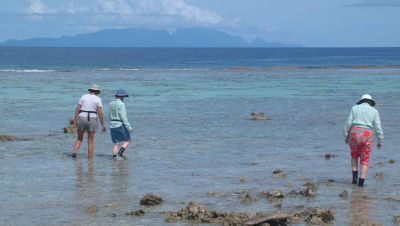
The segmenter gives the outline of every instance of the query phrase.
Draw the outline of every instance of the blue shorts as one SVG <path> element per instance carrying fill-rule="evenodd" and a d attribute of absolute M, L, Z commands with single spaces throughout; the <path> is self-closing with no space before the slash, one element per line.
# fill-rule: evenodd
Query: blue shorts
<path fill-rule="evenodd" d="M 113 143 L 117 143 L 125 141 L 130 141 L 131 137 L 130 138 L 130 134 L 128 130 L 125 126 L 126 125 L 121 125 L 120 127 L 114 128 L 110 128 L 111 138 Z"/>

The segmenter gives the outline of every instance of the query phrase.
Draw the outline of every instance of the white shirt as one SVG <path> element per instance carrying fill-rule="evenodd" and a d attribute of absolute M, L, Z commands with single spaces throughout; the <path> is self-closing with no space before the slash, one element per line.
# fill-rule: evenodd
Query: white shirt
<path fill-rule="evenodd" d="M 102 103 L 101 99 L 97 96 L 93 94 L 85 94 L 80 98 L 79 103 L 81 106 L 81 110 L 84 111 L 92 111 L 97 112 L 97 107 L 102 107 Z M 88 113 L 87 112 L 82 112 L 78 114 L 81 117 L 87 117 Z M 90 118 L 96 118 L 98 117 L 97 114 L 93 113 L 89 113 L 90 114 Z"/>

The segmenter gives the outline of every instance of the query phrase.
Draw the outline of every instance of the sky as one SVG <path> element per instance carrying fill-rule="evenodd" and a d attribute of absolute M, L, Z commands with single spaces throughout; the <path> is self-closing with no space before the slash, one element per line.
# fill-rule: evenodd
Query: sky
<path fill-rule="evenodd" d="M 171 32 L 179 28 L 195 27 L 212 28 L 240 36 L 250 41 L 257 37 L 261 38 L 269 42 L 277 42 L 300 45 L 308 47 L 400 47 L 400 0 L 246 0 L 100 0 L 0 0 L 0 42 L 12 39 L 24 39 L 36 37 L 59 37 L 94 32 L 102 29 L 117 28 L 135 28 L 164 29 Z"/>

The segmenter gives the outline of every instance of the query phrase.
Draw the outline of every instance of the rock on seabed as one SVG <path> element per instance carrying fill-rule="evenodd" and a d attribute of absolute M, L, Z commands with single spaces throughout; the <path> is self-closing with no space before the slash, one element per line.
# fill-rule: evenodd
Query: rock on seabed
<path fill-rule="evenodd" d="M 161 204 L 164 200 L 162 198 L 152 194 L 148 194 L 144 196 L 140 201 L 140 205 L 148 206 L 152 206 Z"/>
<path fill-rule="evenodd" d="M 266 120 L 268 119 L 263 112 L 252 112 L 251 115 L 250 119 L 253 120 Z"/>

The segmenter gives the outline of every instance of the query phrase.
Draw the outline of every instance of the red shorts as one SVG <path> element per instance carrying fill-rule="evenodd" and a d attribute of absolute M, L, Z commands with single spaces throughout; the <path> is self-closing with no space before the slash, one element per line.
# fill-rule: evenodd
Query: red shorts
<path fill-rule="evenodd" d="M 360 158 L 360 163 L 363 165 L 368 165 L 373 145 L 374 142 L 372 137 L 373 133 L 371 129 L 363 127 L 355 126 L 353 126 L 350 131 L 349 138 L 348 142 L 351 150 L 351 154 L 352 158 Z"/>

